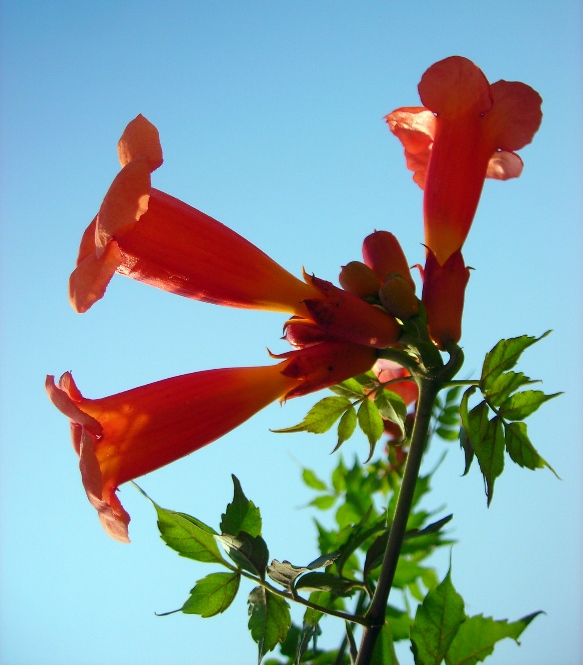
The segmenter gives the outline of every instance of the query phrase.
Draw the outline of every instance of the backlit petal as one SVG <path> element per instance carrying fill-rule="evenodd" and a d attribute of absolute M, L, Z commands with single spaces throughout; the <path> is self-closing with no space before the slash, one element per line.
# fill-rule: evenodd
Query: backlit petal
<path fill-rule="evenodd" d="M 127 125 L 118 143 L 118 156 L 122 168 L 134 159 L 141 157 L 146 157 L 149 163 L 150 169 L 152 171 L 158 168 L 163 162 L 162 150 L 158 131 L 156 127 L 140 114 Z"/>

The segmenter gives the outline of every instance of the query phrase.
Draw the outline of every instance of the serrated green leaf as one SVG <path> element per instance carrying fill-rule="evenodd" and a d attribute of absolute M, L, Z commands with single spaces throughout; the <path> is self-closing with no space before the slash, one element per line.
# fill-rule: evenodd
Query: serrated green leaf
<path fill-rule="evenodd" d="M 407 408 L 403 399 L 401 396 L 389 390 L 385 390 L 379 391 L 375 397 L 375 403 L 382 417 L 398 425 L 403 433 L 405 432 L 405 420 L 407 416 Z"/>
<path fill-rule="evenodd" d="M 548 331 L 538 338 L 525 335 L 500 341 L 495 346 L 486 356 L 483 366 L 481 378 L 481 388 L 483 392 L 487 392 L 491 387 L 493 383 L 501 373 L 510 369 L 515 366 L 522 353 L 525 349 L 539 341 L 548 335 L 552 331 Z"/>
<path fill-rule="evenodd" d="M 324 482 L 317 477 L 314 471 L 304 468 L 302 474 L 302 478 L 304 482 L 307 486 L 317 490 L 326 490 L 327 486 Z"/>
<path fill-rule="evenodd" d="M 351 399 L 361 397 L 365 394 L 362 385 L 355 379 L 348 379 L 348 380 L 330 387 L 329 389 L 337 395 Z"/>
<path fill-rule="evenodd" d="M 180 611 L 186 614 L 197 614 L 203 617 L 211 617 L 223 612 L 231 605 L 237 593 L 239 587 L 240 577 L 240 573 L 214 573 L 198 581 L 192 590 L 189 598 L 184 604 Z"/>
<path fill-rule="evenodd" d="M 248 625 L 252 638 L 258 645 L 258 664 L 262 660 L 265 654 L 274 649 L 277 644 L 285 640 L 291 621 L 289 606 L 285 600 L 267 591 L 264 587 L 258 586 L 251 591 L 248 600 L 250 618 Z"/>
<path fill-rule="evenodd" d="M 267 545 L 261 536 L 252 536 L 244 531 L 240 531 L 237 537 L 226 534 L 215 537 L 223 546 L 228 555 L 239 567 L 263 578 L 265 573 L 269 557 Z"/>
<path fill-rule="evenodd" d="M 507 420 L 513 420 L 515 421 L 522 420 L 534 412 L 545 402 L 559 395 L 558 393 L 547 395 L 541 391 L 527 390 L 510 396 L 500 407 L 500 414 Z"/>
<path fill-rule="evenodd" d="M 310 409 L 302 422 L 294 426 L 276 430 L 272 430 L 276 433 L 290 433 L 304 431 L 312 433 L 323 433 L 329 430 L 332 426 L 351 405 L 350 400 L 344 397 L 327 397 L 318 402 Z"/>
<path fill-rule="evenodd" d="M 162 508 L 153 502 L 158 518 L 158 526 L 162 540 L 170 547 L 184 557 L 202 562 L 226 564 L 219 551 L 213 535 L 214 531 L 209 527 L 195 518 L 185 514 L 172 511 Z"/>
<path fill-rule="evenodd" d="M 257 536 L 261 534 L 262 523 L 259 508 L 244 495 L 241 485 L 236 476 L 232 475 L 234 486 L 234 494 L 233 501 L 227 505 L 226 511 L 222 516 L 222 520 L 220 526 L 222 533 L 237 537 L 240 531 L 244 531 L 252 536 Z"/>
<path fill-rule="evenodd" d="M 443 660 L 456 634 L 466 618 L 464 610 L 464 602 L 462 598 L 456 591 L 451 581 L 451 571 L 449 571 L 442 583 L 428 593 L 422 604 L 418 606 L 415 618 L 415 622 L 411 630 L 412 649 L 415 656 L 415 665 L 439 665 Z"/>
<path fill-rule="evenodd" d="M 375 446 L 384 431 L 384 426 L 382 418 L 377 408 L 370 400 L 366 400 L 361 403 L 357 413 L 358 423 L 361 429 L 367 437 L 370 445 L 370 452 L 366 462 L 368 462 L 374 453 Z"/>
<path fill-rule="evenodd" d="M 485 481 L 488 506 L 492 502 L 495 479 L 502 473 L 504 466 L 504 451 L 505 445 L 503 421 L 497 415 L 488 422 L 488 407 L 482 402 L 470 412 L 470 426 L 472 426 L 472 417 L 476 423 L 471 441 Z M 473 417 L 471 414 L 478 409 Z"/>
<path fill-rule="evenodd" d="M 496 406 L 501 404 L 514 392 L 523 386 L 534 383 L 532 380 L 521 372 L 508 371 L 499 375 L 491 384 L 487 390 L 485 390 L 485 394 L 490 402 Z"/>
<path fill-rule="evenodd" d="M 507 425 L 505 429 L 505 439 L 506 449 L 511 459 L 518 465 L 532 470 L 547 467 L 558 477 L 555 471 L 538 453 L 531 442 L 528 436 L 526 423 L 520 422 L 514 422 Z"/>
<path fill-rule="evenodd" d="M 392 633 L 389 624 L 385 623 L 382 628 L 380 634 L 378 635 L 370 662 L 370 665 L 399 665 L 397 657 L 395 652 Z"/>
<path fill-rule="evenodd" d="M 356 428 L 357 420 L 357 416 L 356 411 L 353 406 L 352 406 L 345 411 L 339 422 L 337 432 L 338 436 L 338 440 L 333 452 L 334 452 L 347 440 L 352 436 Z"/>
<path fill-rule="evenodd" d="M 446 655 L 446 665 L 474 665 L 485 660 L 493 651 L 496 643 L 501 640 L 508 637 L 514 639 L 518 644 L 518 639 L 529 623 L 541 612 L 536 612 L 510 624 L 506 620 L 496 621 L 492 618 L 479 615 L 467 618 L 465 622 L 461 625 Z"/>

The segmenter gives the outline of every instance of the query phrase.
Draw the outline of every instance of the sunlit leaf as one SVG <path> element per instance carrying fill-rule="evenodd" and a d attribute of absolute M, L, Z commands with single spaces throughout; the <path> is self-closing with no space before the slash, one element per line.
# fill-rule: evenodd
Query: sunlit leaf
<path fill-rule="evenodd" d="M 158 527 L 163 541 L 182 556 L 201 562 L 214 563 L 225 563 L 216 544 L 212 529 L 195 518 L 184 514 L 164 509 L 154 503 L 158 518 Z"/>
<path fill-rule="evenodd" d="M 541 391 L 529 390 L 517 393 L 509 397 L 500 407 L 500 413 L 504 419 L 517 421 L 522 420 L 534 412 L 545 402 L 557 396 L 562 393 L 558 393 L 547 395 Z"/>
<path fill-rule="evenodd" d="M 338 440 L 333 452 L 334 452 L 347 440 L 352 436 L 356 428 L 357 420 L 357 416 L 356 411 L 352 405 L 344 413 L 340 419 L 337 430 Z"/>
<path fill-rule="evenodd" d="M 532 380 L 521 372 L 517 373 L 512 371 L 508 371 L 499 375 L 494 381 L 490 383 L 489 388 L 485 390 L 485 394 L 493 405 L 500 406 L 508 397 L 522 386 L 534 383 Z"/>
<path fill-rule="evenodd" d="M 488 421 L 488 407 L 483 402 L 470 412 L 470 427 L 472 423 L 472 414 L 477 408 L 474 418 L 476 419 L 475 434 L 470 438 L 485 481 L 488 505 L 492 502 L 494 483 L 496 478 L 501 475 L 504 467 L 504 456 L 505 442 L 503 421 L 497 416 Z"/>
<path fill-rule="evenodd" d="M 369 400 L 363 401 L 358 410 L 358 423 L 361 429 L 367 437 L 370 445 L 370 452 L 367 461 L 371 458 L 374 452 L 375 446 L 384 431 L 384 426 L 382 418 L 377 407 Z"/>
<path fill-rule="evenodd" d="M 236 476 L 232 475 L 234 486 L 234 494 L 233 501 L 229 503 L 223 516 L 220 526 L 222 533 L 237 536 L 240 531 L 244 531 L 253 536 L 257 536 L 261 534 L 262 523 L 259 509 L 244 494 L 240 483 Z"/>
<path fill-rule="evenodd" d="M 304 482 L 307 486 L 317 490 L 326 490 L 327 486 L 324 482 L 317 477 L 314 471 L 304 468 L 302 474 L 302 478 Z"/>
<path fill-rule="evenodd" d="M 284 641 L 291 623 L 289 607 L 286 601 L 268 591 L 264 587 L 258 586 L 251 591 L 248 600 L 250 618 L 248 625 L 252 638 L 258 645 L 258 664 L 262 660 L 265 654 L 274 649 L 277 644 Z"/>
<path fill-rule="evenodd" d="M 223 612 L 231 605 L 238 591 L 240 579 L 240 574 L 236 573 L 214 573 L 198 581 L 192 590 L 189 598 L 184 604 L 181 611 L 186 614 L 197 614 L 203 617 L 210 617 Z"/>
<path fill-rule="evenodd" d="M 464 610 L 464 602 L 462 598 L 456 591 L 451 581 L 451 571 L 449 571 L 442 583 L 428 593 L 422 604 L 418 606 L 415 618 L 415 623 L 411 630 L 412 649 L 415 656 L 415 665 L 439 665 L 443 660 L 456 634 L 466 618 Z"/>
<path fill-rule="evenodd" d="M 329 389 L 337 395 L 351 399 L 361 397 L 365 394 L 361 383 L 355 379 L 348 379 L 348 380 L 330 387 Z"/>
<path fill-rule="evenodd" d="M 493 383 L 501 373 L 514 367 L 524 350 L 547 336 L 552 331 L 548 331 L 538 338 L 525 335 L 519 337 L 502 340 L 496 344 L 494 348 L 486 355 L 482 370 L 481 383 L 482 390 L 485 392 L 491 388 Z"/>
<path fill-rule="evenodd" d="M 474 665 L 485 660 L 493 651 L 496 643 L 501 640 L 508 637 L 517 641 L 521 634 L 530 623 L 541 612 L 536 612 L 517 621 L 509 623 L 505 620 L 497 621 L 491 618 L 480 615 L 468 618 L 459 628 L 446 655 L 446 665 Z"/>
<path fill-rule="evenodd" d="M 375 399 L 375 403 L 382 417 L 398 425 L 403 433 L 405 432 L 405 421 L 407 414 L 407 409 L 403 398 L 399 395 L 387 389 L 377 392 Z"/>
<path fill-rule="evenodd" d="M 528 436 L 526 423 L 520 422 L 515 422 L 507 425 L 505 432 L 505 439 L 506 449 L 511 459 L 520 466 L 533 470 L 537 468 L 542 468 L 547 467 L 558 477 L 554 470 L 538 453 L 531 442 Z"/>
<path fill-rule="evenodd" d="M 332 426 L 351 405 L 350 400 L 344 397 L 327 397 L 318 402 L 310 409 L 302 422 L 294 426 L 273 431 L 277 433 L 290 433 L 304 431 L 320 434 L 328 431 Z"/>

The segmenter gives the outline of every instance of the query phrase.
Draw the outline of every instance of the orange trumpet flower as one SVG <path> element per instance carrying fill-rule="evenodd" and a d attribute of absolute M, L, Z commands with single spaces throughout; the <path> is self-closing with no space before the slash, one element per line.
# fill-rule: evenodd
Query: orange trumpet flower
<path fill-rule="evenodd" d="M 46 378 L 46 390 L 53 404 L 70 419 L 73 445 L 78 455 L 83 484 L 89 500 L 96 509 L 105 531 L 118 541 L 129 542 L 128 534 L 129 514 L 125 511 L 116 494 L 119 485 L 173 462 L 216 440 L 241 424 L 273 401 L 298 396 L 327 387 L 370 369 L 375 361 L 374 349 L 340 342 L 329 342 L 284 354 L 285 360 L 277 365 L 212 370 L 183 375 L 153 383 L 100 399 L 87 399 L 81 394 L 69 372 L 65 373 L 56 386 L 53 375 Z"/>
<path fill-rule="evenodd" d="M 85 312 L 104 295 L 108 283 L 116 272 L 167 291 L 199 300 L 236 307 L 271 310 L 306 315 L 302 300 L 319 295 L 315 289 L 292 275 L 251 243 L 218 221 L 179 200 L 151 187 L 151 173 L 162 164 L 162 153 L 157 128 L 140 114 L 127 126 L 117 146 L 122 169 L 115 178 L 102 203 L 98 214 L 86 230 L 82 238 L 76 267 L 69 281 L 69 299 L 76 312 Z"/>
<path fill-rule="evenodd" d="M 541 99 L 537 92 L 523 83 L 502 80 L 490 85 L 481 70 L 467 58 L 452 56 L 434 64 L 424 73 L 418 88 L 423 107 L 401 107 L 385 117 L 391 130 L 403 143 L 408 168 L 414 172 L 413 180 L 424 190 L 425 245 L 431 249 L 442 267 L 453 253 L 461 249 L 472 223 L 486 177 L 504 180 L 520 176 L 524 164 L 515 151 L 531 142 L 542 121 Z"/>

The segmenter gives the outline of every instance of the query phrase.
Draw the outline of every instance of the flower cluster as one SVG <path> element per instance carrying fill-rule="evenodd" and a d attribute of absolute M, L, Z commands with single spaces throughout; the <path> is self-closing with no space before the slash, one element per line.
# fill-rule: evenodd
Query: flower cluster
<path fill-rule="evenodd" d="M 417 316 L 421 307 L 405 255 L 393 234 L 378 230 L 364 239 L 362 260 L 344 265 L 339 280 L 342 288 L 308 273 L 298 279 L 234 231 L 200 211 L 151 186 L 151 174 L 164 162 L 157 129 L 140 114 L 126 128 L 117 146 L 121 168 L 105 196 L 98 213 L 82 236 L 76 267 L 69 281 L 69 299 L 74 309 L 81 314 L 102 298 L 115 272 L 175 294 L 220 305 L 282 312 L 291 315 L 283 331 L 293 350 L 272 357 L 280 362 L 260 367 L 218 369 L 182 375 L 99 399 L 84 398 L 67 371 L 57 383 L 48 375 L 45 387 L 53 404 L 70 419 L 73 445 L 79 457 L 83 487 L 109 535 L 127 543 L 129 518 L 116 494 L 119 485 L 177 460 L 223 436 L 270 403 L 311 393 L 376 368 L 380 375 L 390 369 L 376 364 L 379 349 L 398 347 L 404 323 Z M 523 164 L 513 152 L 530 141 L 540 122 L 540 97 L 525 84 L 501 82 L 490 86 L 480 70 L 469 61 L 455 56 L 432 66 L 424 75 L 419 88 L 424 108 L 401 108 L 386 117 L 392 131 L 401 139 L 416 182 L 424 189 L 425 243 L 427 248 L 422 299 L 432 338 L 440 350 L 460 339 L 464 293 L 469 274 L 460 251 L 472 221 L 485 177 L 517 177 Z M 416 400 L 416 385 L 409 380 L 396 384 L 408 405 Z M 409 376 L 405 370 L 392 368 L 391 379 Z"/>

